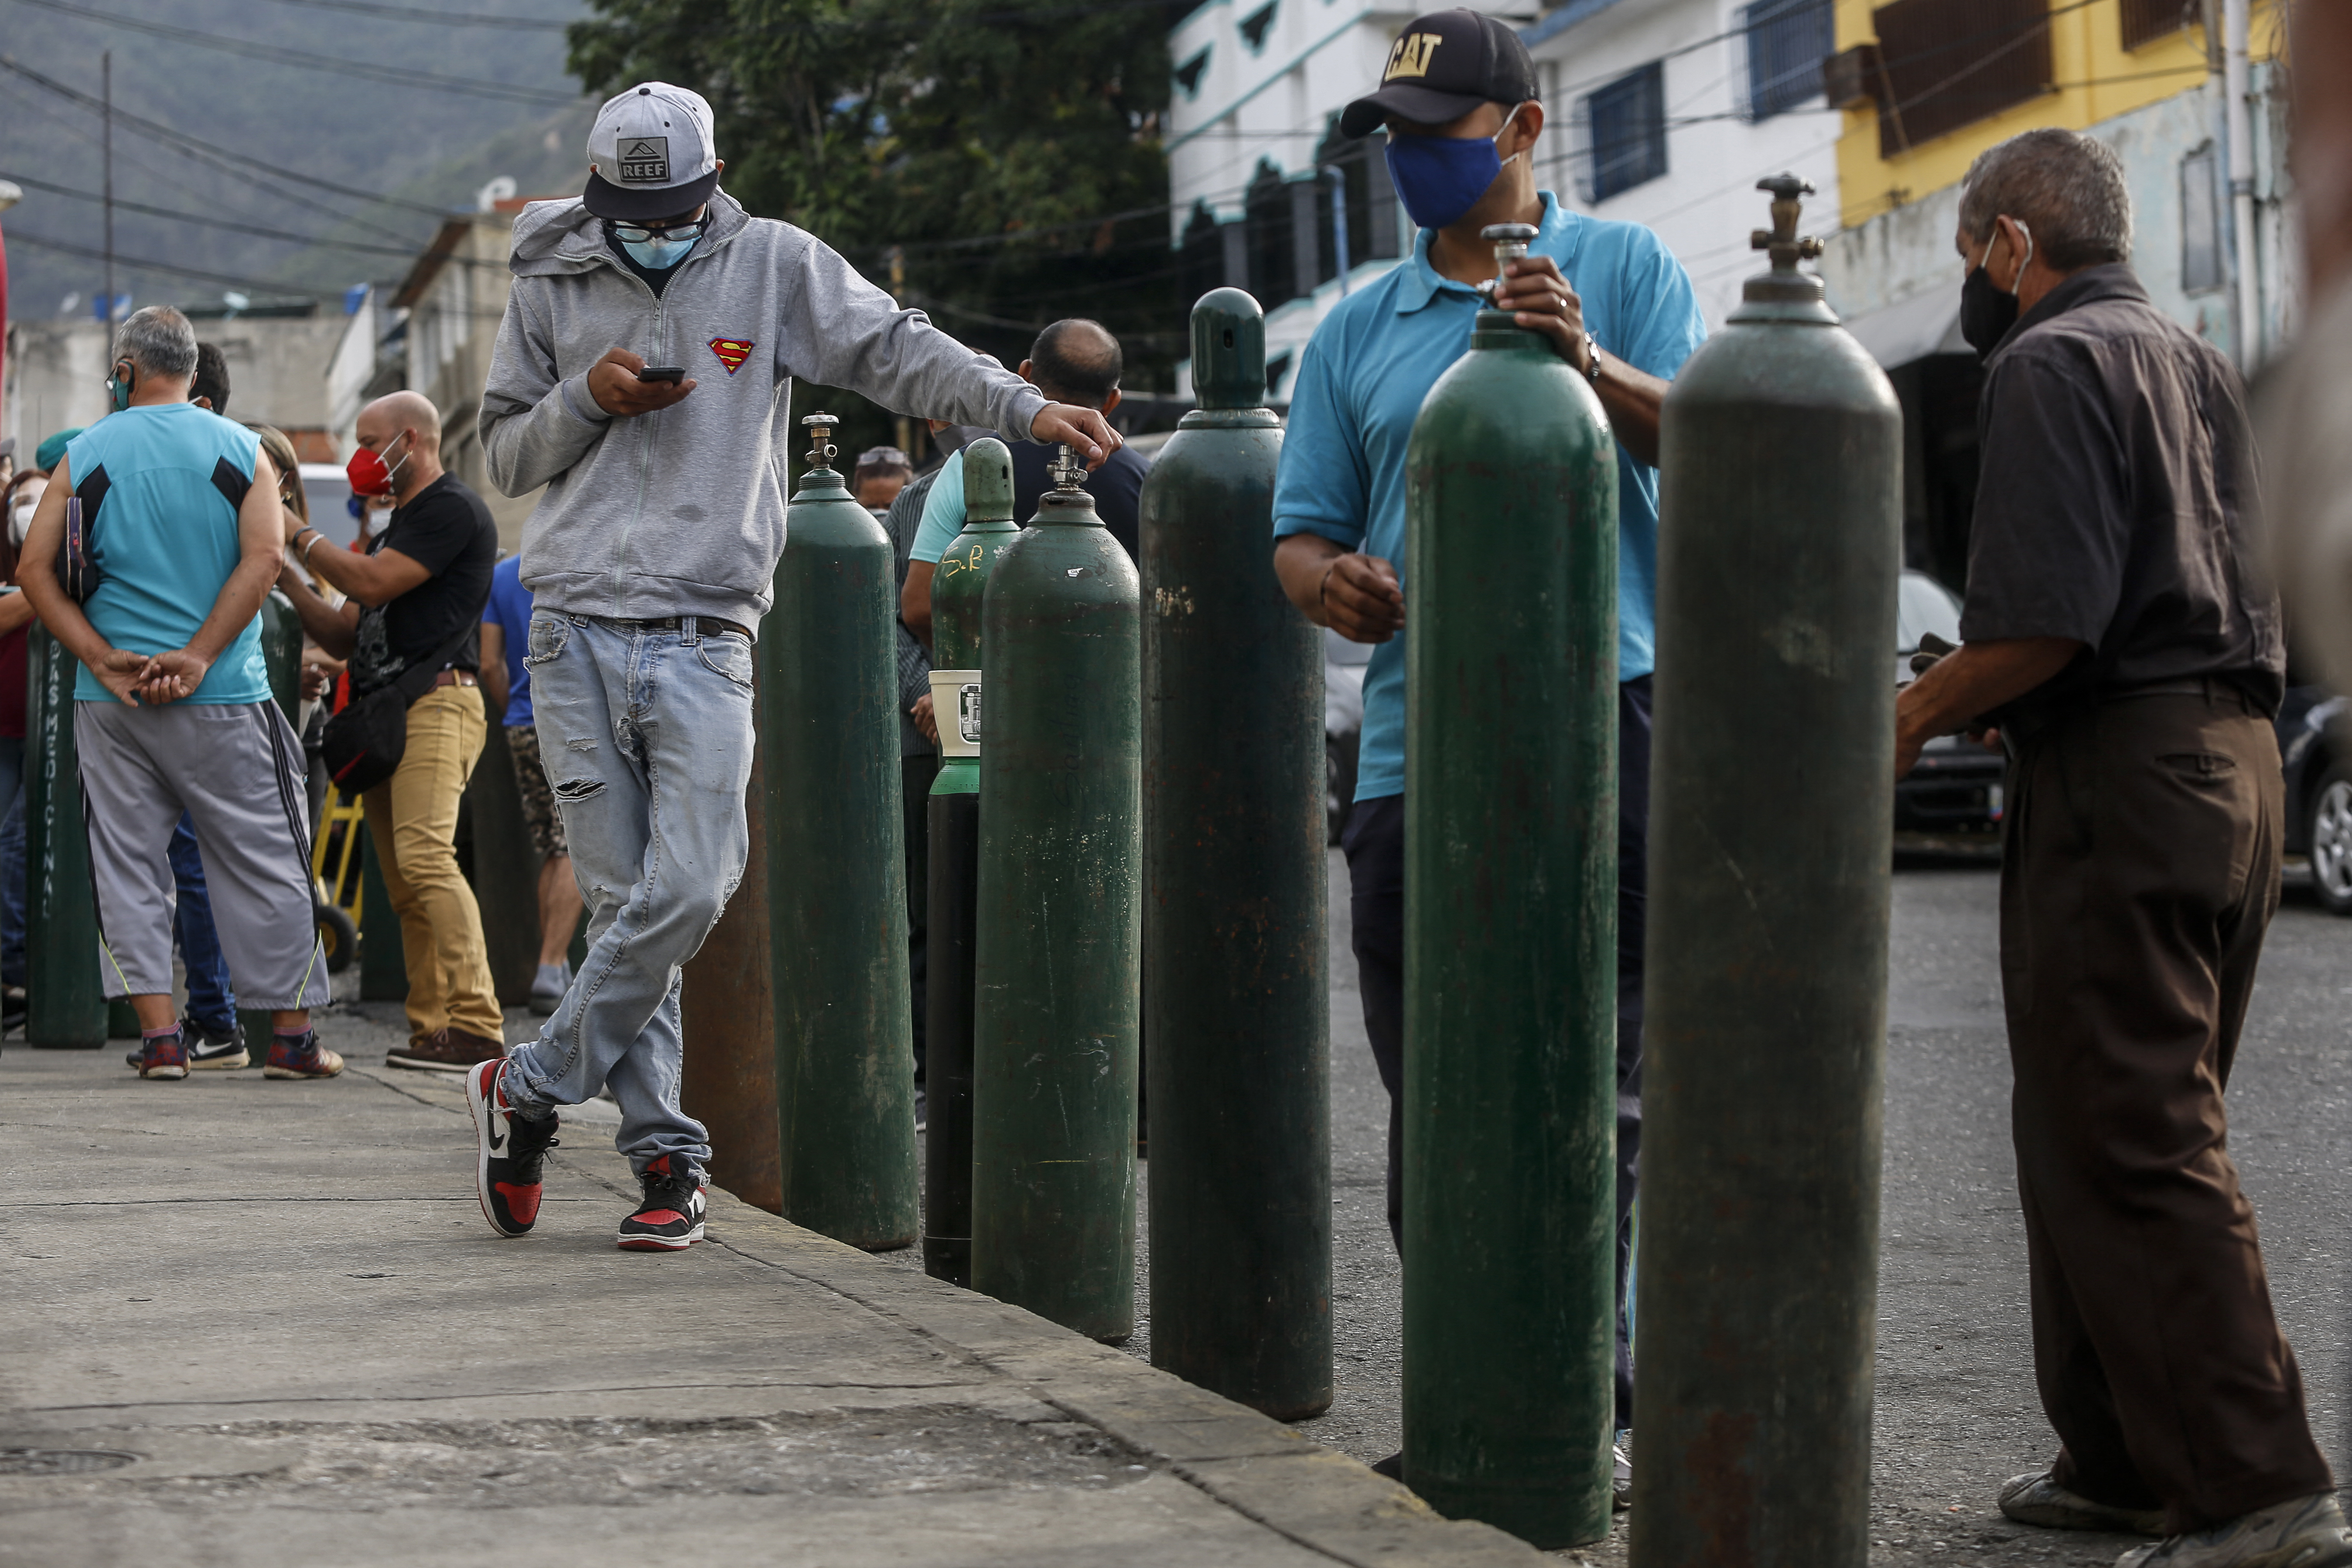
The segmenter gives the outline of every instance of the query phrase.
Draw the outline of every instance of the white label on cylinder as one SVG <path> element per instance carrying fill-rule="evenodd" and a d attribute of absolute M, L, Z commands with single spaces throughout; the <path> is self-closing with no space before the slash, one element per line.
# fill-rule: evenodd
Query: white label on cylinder
<path fill-rule="evenodd" d="M 976 757 L 980 754 L 982 672 L 976 670 L 934 670 L 929 677 L 942 755 L 946 757 Z"/>

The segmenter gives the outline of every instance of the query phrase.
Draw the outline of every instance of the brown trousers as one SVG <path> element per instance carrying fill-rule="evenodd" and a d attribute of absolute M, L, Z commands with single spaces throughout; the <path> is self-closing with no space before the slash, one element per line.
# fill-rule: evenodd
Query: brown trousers
<path fill-rule="evenodd" d="M 2200 1529 L 2333 1484 L 2309 1430 L 2299 1368 L 2273 1315 L 2253 1215 L 2227 1150 L 2223 1096 L 2277 892 L 2284 810 L 2280 761 L 2271 723 L 2230 688 L 2114 700 L 2013 744 L 2000 901 L 2001 965 L 2014 1075 L 2013 1131 L 2029 1248 L 2037 1379 L 2044 1410 L 2063 1443 L 2056 1478 L 2081 1495 L 2113 1505 L 2166 1509 L 2173 1531 Z"/>

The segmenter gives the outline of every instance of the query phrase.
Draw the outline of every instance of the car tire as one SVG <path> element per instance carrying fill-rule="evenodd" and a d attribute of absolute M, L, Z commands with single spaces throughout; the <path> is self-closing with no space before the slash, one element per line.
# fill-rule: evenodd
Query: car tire
<path fill-rule="evenodd" d="M 2322 906 L 2338 916 L 2352 916 L 2352 763 L 2338 762 L 2329 766 L 2310 795 L 2306 837 L 2313 890 Z"/>
<path fill-rule="evenodd" d="M 1327 788 L 1326 793 L 1327 844 L 1339 846 L 1354 801 L 1357 781 L 1360 731 L 1334 736 L 1327 731 Z"/>

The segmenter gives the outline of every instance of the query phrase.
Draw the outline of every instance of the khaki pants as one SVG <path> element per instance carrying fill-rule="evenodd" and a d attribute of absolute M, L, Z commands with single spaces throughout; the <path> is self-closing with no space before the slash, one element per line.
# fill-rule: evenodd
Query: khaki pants
<path fill-rule="evenodd" d="M 2002 976 L 2014 1074 L 2013 1130 L 2028 1247 L 2037 1378 L 2045 1412 L 2063 1444 L 2054 1472 L 2062 1485 L 2111 1506 L 2165 1509 L 2173 1531 L 2198 1530 L 2332 1484 L 2309 1429 L 2297 1362 L 2274 1321 L 2255 1223 L 2229 1152 L 2223 1098 L 2277 889 L 2284 810 L 2279 756 L 2270 721 L 2219 682 L 2210 693 L 2150 695 L 2109 701 L 2017 742 L 2005 836 L 2000 908 Z"/>
<path fill-rule="evenodd" d="M 400 919 L 408 990 L 405 1005 L 413 1045 L 448 1026 L 494 1040 L 503 1039 L 503 1017 L 488 963 L 478 903 L 457 864 L 453 847 L 460 798 L 486 742 L 485 705 L 478 687 L 434 688 L 408 710 L 405 751 L 394 777 L 363 795 L 365 817 L 393 907 Z"/>

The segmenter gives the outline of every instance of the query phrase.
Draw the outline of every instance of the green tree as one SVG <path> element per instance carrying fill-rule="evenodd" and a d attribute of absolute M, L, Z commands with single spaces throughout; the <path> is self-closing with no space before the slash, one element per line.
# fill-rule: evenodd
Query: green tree
<path fill-rule="evenodd" d="M 903 266 L 902 299 L 924 307 L 961 341 L 1017 364 L 1039 326 L 1065 315 L 1093 315 L 1122 338 L 1132 389 L 1161 384 L 1184 340 L 1167 215 L 1166 161 L 1160 136 L 1169 92 L 1165 0 L 593 0 L 598 16 L 571 28 L 571 68 L 593 92 L 656 78 L 694 88 L 711 101 L 728 189 L 754 213 L 790 220 L 832 244 L 877 282 L 889 287 L 894 247 Z M 807 389 L 846 420 L 840 440 L 846 451 L 887 436 L 887 418 L 833 389 Z"/>

